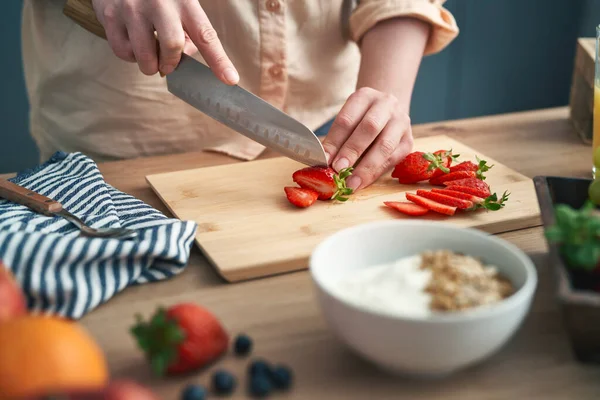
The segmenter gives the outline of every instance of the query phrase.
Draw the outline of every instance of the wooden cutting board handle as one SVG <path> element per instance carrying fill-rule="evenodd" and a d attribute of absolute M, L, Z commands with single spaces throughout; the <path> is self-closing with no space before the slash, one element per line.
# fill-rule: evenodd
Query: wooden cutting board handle
<path fill-rule="evenodd" d="M 105 31 L 102 25 L 97 18 L 93 7 L 92 0 L 67 0 L 63 10 L 64 14 L 85 29 L 99 37 L 106 39 Z"/>
<path fill-rule="evenodd" d="M 10 201 L 14 203 L 22 205 L 44 215 L 50 216 L 62 210 L 62 205 L 58 202 L 47 197 L 30 190 L 4 179 L 0 179 L 0 197 Z"/>

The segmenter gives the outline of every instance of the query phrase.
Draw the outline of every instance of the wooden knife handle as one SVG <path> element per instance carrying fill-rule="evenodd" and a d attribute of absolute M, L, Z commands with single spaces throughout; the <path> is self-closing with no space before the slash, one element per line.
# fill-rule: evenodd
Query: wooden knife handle
<path fill-rule="evenodd" d="M 92 4 L 92 0 L 67 0 L 62 12 L 64 14 L 85 29 L 99 37 L 106 39 L 106 34 L 102 24 L 98 20 Z"/>
<path fill-rule="evenodd" d="M 0 179 L 0 197 L 10 201 L 27 207 L 35 211 L 45 215 L 50 216 L 62 210 L 62 205 L 58 202 L 4 179 Z"/>

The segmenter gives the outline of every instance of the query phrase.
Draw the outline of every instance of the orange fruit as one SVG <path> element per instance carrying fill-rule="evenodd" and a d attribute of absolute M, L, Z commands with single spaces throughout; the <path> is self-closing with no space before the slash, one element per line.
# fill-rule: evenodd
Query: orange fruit
<path fill-rule="evenodd" d="M 90 335 L 77 323 L 57 317 L 37 315 L 25 315 L 0 323 L 0 399 L 12 399 L 51 393 L 57 393 L 74 389 L 81 390 L 92 390 L 105 387 L 110 379 L 106 359 L 100 348 Z"/>

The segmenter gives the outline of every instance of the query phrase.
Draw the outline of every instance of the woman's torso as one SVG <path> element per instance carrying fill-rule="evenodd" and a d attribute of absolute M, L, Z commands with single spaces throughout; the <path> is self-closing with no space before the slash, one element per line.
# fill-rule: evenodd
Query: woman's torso
<path fill-rule="evenodd" d="M 22 36 L 25 77 L 31 105 L 31 132 L 45 158 L 57 150 L 84 152 L 99 161 L 179 152 L 202 149 L 220 151 L 239 158 L 252 159 L 262 151 L 262 146 L 229 129 L 188 105 L 168 92 L 164 78 L 143 75 L 135 64 L 125 62 L 115 57 L 107 42 L 85 31 L 62 14 L 63 0 L 24 0 Z M 228 55 L 240 73 L 240 85 L 314 129 L 332 117 L 354 89 L 359 65 L 358 47 L 343 34 L 342 7 L 344 0 L 291 0 L 283 2 L 276 0 L 201 0 L 202 5 L 218 34 Z"/>

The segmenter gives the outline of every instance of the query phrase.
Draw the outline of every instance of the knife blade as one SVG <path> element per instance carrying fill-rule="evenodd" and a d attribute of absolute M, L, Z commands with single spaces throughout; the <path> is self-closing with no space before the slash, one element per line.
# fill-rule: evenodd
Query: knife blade
<path fill-rule="evenodd" d="M 257 96 L 237 85 L 233 86 L 225 84 L 216 78 L 209 67 L 187 55 L 183 54 L 181 60 L 177 68 L 166 77 L 168 90 L 173 94 L 197 109 L 216 120 L 255 141 L 283 155 L 309 166 L 327 166 L 326 154 L 319 138 L 307 127 L 287 114 Z M 106 41 L 106 35 L 103 27 L 97 19 L 93 7 L 92 0 L 67 0 L 63 9 L 64 14 L 85 29 Z"/>
<path fill-rule="evenodd" d="M 180 62 L 176 69 L 166 77 L 168 90 L 177 97 L 216 120 L 253 140 L 290 158 L 307 165 L 327 165 L 327 159 L 321 142 L 311 130 L 301 123 L 257 96 L 237 85 L 228 85 L 220 81 L 208 66 L 183 53 Z"/>

